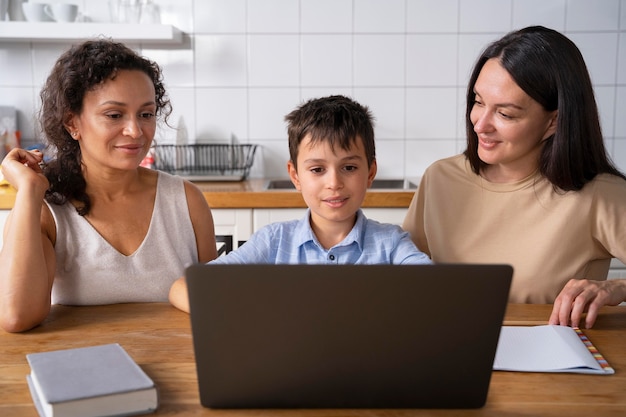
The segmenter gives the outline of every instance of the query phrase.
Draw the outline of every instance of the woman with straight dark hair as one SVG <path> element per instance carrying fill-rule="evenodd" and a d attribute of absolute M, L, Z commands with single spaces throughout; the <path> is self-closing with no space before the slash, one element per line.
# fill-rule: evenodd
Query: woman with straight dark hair
<path fill-rule="evenodd" d="M 486 48 L 477 61 L 471 75 L 467 91 L 467 149 L 463 154 L 437 161 L 426 170 L 403 224 L 420 250 L 430 255 L 434 262 L 508 263 L 515 269 L 509 301 L 519 303 L 555 303 L 549 323 L 578 326 L 586 312 L 585 325 L 591 328 L 601 306 L 618 304 L 626 299 L 626 280 L 606 280 L 611 257 L 626 262 L 626 176 L 612 164 L 605 149 L 592 84 L 583 57 L 574 43 L 559 32 L 540 26 L 533 26 L 509 33 Z"/>

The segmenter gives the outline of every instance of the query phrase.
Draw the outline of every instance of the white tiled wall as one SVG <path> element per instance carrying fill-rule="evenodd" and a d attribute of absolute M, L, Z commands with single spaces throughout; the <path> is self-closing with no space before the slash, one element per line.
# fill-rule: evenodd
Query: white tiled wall
<path fill-rule="evenodd" d="M 231 140 L 262 145 L 251 176 L 284 177 L 288 153 L 283 116 L 307 98 L 335 93 L 347 94 L 370 106 L 375 114 L 380 177 L 419 176 L 432 161 L 464 150 L 464 92 L 468 74 L 482 47 L 510 30 L 533 24 L 542 24 L 564 32 L 579 45 L 588 64 L 597 94 L 608 151 L 622 170 L 626 170 L 626 0 L 155 0 L 161 6 L 163 22 L 174 24 L 186 33 L 184 44 L 168 47 L 131 45 L 162 65 L 174 109 L 171 121 L 179 130 L 160 130 L 159 141 L 218 142 Z M 51 43 L 0 43 L 0 105 L 15 105 L 20 111 L 19 121 L 27 141 L 35 139 L 31 116 L 38 105 L 38 91 L 55 58 L 69 45 Z M 76 1 L 87 18 L 96 21 L 108 21 L 107 3 L 100 0 Z"/>

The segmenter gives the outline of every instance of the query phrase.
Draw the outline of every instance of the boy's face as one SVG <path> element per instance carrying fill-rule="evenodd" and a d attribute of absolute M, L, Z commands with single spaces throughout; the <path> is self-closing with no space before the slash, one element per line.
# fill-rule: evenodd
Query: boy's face
<path fill-rule="evenodd" d="M 337 147 L 334 151 L 328 142 L 322 140 L 311 146 L 311 138 L 307 136 L 300 144 L 297 160 L 297 171 L 291 160 L 288 164 L 289 175 L 296 188 L 301 192 L 307 205 L 311 210 L 311 221 L 314 229 L 325 226 L 335 228 L 339 225 L 345 225 L 348 232 L 353 227 L 357 210 L 361 207 L 367 190 L 374 179 L 377 169 L 375 160 L 369 168 L 362 140 L 359 136 L 348 151 Z"/>

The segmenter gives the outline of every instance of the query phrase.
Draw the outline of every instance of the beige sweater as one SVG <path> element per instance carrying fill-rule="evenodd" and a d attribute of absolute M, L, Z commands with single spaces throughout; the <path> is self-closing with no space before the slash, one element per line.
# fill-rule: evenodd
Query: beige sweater
<path fill-rule="evenodd" d="M 438 263 L 505 263 L 514 266 L 514 274 L 510 297 L 512 303 L 552 303 L 569 278 L 606 279 L 611 257 L 626 261 L 626 181 L 615 176 L 601 175 L 589 183 L 579 192 L 555 192 L 551 184 L 537 173 L 516 183 L 504 184 L 491 183 L 473 173 L 463 154 L 437 161 L 427 169 L 409 209 L 403 225 L 418 247 Z"/>

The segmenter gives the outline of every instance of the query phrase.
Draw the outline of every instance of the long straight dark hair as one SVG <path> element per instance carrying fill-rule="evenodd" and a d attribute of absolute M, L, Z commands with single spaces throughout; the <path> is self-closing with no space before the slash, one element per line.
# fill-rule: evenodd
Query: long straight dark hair
<path fill-rule="evenodd" d="M 475 101 L 474 87 L 483 66 L 489 59 L 496 58 L 523 91 L 543 106 L 546 111 L 558 110 L 557 126 L 554 134 L 545 141 L 539 158 L 539 170 L 554 186 L 564 191 L 578 191 L 599 174 L 606 173 L 618 176 L 626 180 L 626 176 L 617 169 L 607 154 L 602 135 L 597 106 L 590 77 L 584 60 L 577 46 L 569 39 L 557 31 L 540 26 L 531 26 L 508 34 L 488 46 L 477 60 L 471 76 L 467 91 L 466 123 L 467 147 L 465 154 L 477 175 L 486 164 L 478 157 L 478 139 L 469 116 Z"/>

